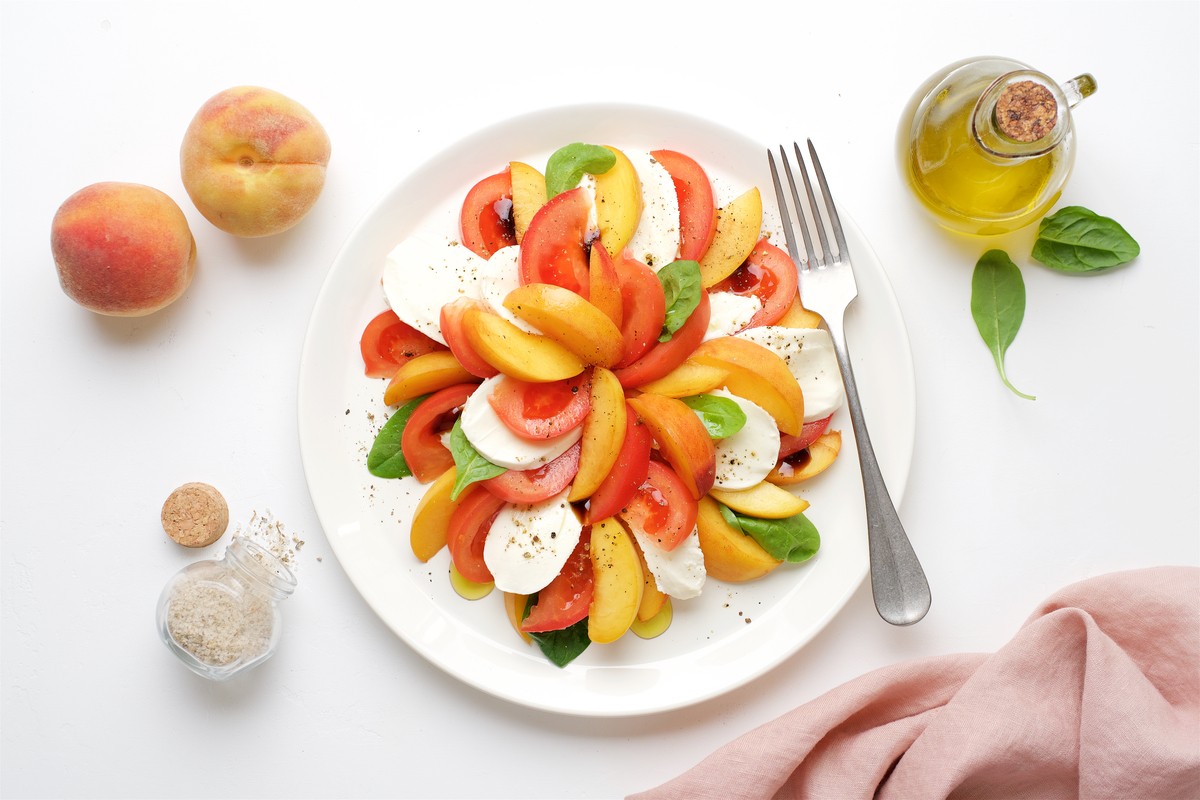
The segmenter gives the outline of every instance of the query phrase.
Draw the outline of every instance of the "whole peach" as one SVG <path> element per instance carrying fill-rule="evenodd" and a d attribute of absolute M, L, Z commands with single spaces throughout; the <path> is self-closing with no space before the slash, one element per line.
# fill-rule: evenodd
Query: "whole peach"
<path fill-rule="evenodd" d="M 242 86 L 218 93 L 201 107 L 187 129 L 181 149 L 180 159 L 183 185 L 200 213 L 218 228 L 240 237 L 259 237 L 279 233 L 295 225 L 311 210 L 323 187 L 332 145 L 323 127 L 306 108 L 282 94 L 265 88 Z"/>
<path fill-rule="evenodd" d="M 183 212 L 171 198 L 155 188 L 133 183 L 108 182 L 89 185 L 69 197 L 56 212 L 51 225 L 51 248 L 63 292 L 81 305 L 97 313 L 116 316 L 143 316 L 165 307 L 183 294 L 193 278 L 196 255 L 195 243 Z"/>

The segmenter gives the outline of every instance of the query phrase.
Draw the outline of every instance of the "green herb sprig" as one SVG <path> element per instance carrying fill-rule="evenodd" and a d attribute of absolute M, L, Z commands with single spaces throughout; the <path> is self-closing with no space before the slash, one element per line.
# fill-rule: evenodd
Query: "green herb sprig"
<path fill-rule="evenodd" d="M 616 154 L 602 146 L 583 143 L 572 143 L 556 150 L 548 159 L 545 177 L 548 199 L 577 186 L 584 174 L 600 175 L 608 171 L 616 164 Z"/>
<path fill-rule="evenodd" d="M 802 513 L 781 519 L 763 519 L 739 514 L 721 503 L 717 505 L 726 522 L 732 527 L 751 537 L 773 558 L 793 563 L 801 563 L 813 557 L 820 549 L 820 535 L 814 524 Z"/>
<path fill-rule="evenodd" d="M 1007 377 L 1004 360 L 1007 349 L 1012 344 L 1023 321 L 1026 302 L 1025 284 L 1019 269 L 1004 250 L 992 249 L 983 254 L 976 264 L 972 279 L 971 312 L 980 335 L 992 354 L 1004 385 L 1020 397 L 1031 400 L 1037 398 L 1017 390 Z"/>
<path fill-rule="evenodd" d="M 1063 272 L 1086 273 L 1101 271 L 1128 263 L 1140 255 L 1140 245 L 1117 221 L 1080 206 L 1067 206 L 1041 221 L 1032 253 L 1034 259 L 1046 266 Z"/>
<path fill-rule="evenodd" d="M 505 467 L 494 464 L 481 455 L 468 440 L 462 429 L 461 419 L 456 419 L 449 436 L 448 447 L 455 463 L 456 471 L 456 479 L 449 498 L 454 501 L 471 484 L 497 476 L 507 471 Z"/>
<path fill-rule="evenodd" d="M 733 435 L 743 428 L 747 419 L 744 411 L 736 402 L 728 398 L 710 394 L 703 394 L 681 398 L 682 402 L 696 412 L 712 439 L 723 439 Z"/>
<path fill-rule="evenodd" d="M 378 433 L 367 458 L 368 471 L 374 476 L 387 479 L 402 478 L 412 474 L 403 454 L 401 446 L 403 431 L 413 412 L 429 395 L 423 395 L 409 401 L 393 413 Z"/>
<path fill-rule="evenodd" d="M 541 632 L 532 632 L 528 634 L 539 647 L 547 659 L 560 668 L 564 667 L 584 652 L 590 644 L 588 632 L 588 621 L 586 617 L 578 622 L 564 629 Z M 536 593 L 527 598 L 521 619 L 526 619 L 537 601 Z"/>
<path fill-rule="evenodd" d="M 664 329 L 659 338 L 660 343 L 669 341 L 675 332 L 682 328 L 699 304 L 703 290 L 699 263 L 692 260 L 675 260 L 656 272 L 663 289 L 666 303 L 666 311 Z"/>

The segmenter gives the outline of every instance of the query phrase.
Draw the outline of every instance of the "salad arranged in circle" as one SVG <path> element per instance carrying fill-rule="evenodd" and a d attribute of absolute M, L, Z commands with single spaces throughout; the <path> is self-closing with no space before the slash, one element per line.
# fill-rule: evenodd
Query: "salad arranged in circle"
<path fill-rule="evenodd" d="M 542 170 L 518 161 L 479 181 L 463 199 L 456 239 L 406 238 L 387 255 L 382 281 L 387 306 L 363 330 L 360 342 L 366 376 L 387 379 L 383 400 L 392 410 L 369 452 L 366 467 L 377 477 L 415 480 L 426 486 L 411 519 L 411 551 L 423 563 L 447 548 L 452 582 L 462 596 L 476 600 L 498 589 L 514 629 L 561 667 L 593 643 L 610 643 L 628 633 L 655 637 L 671 624 L 672 603 L 698 597 L 709 578 L 734 583 L 758 579 L 784 564 L 808 561 L 820 547 L 820 535 L 804 513 L 809 504 L 789 488 L 825 470 L 840 453 L 841 433 L 827 428 L 844 395 L 831 340 L 819 317 L 802 306 L 792 259 L 763 235 L 761 196 L 753 186 L 719 208 L 705 168 L 689 156 L 669 149 L 644 152 L 574 142 L 553 153 Z"/>

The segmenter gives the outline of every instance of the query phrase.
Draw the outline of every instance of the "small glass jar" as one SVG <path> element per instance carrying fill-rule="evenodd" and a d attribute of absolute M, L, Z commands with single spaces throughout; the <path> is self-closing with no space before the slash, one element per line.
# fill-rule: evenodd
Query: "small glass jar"
<path fill-rule="evenodd" d="M 996 56 L 957 61 L 930 77 L 914 94 L 903 113 L 897 131 L 897 156 L 901 174 L 923 207 L 945 228 L 969 234 L 987 236 L 1009 233 L 1038 220 L 1058 200 L 1075 163 L 1075 132 L 1071 109 L 1096 90 L 1095 79 L 1086 73 L 1061 85 L 1021 62 Z"/>
<path fill-rule="evenodd" d="M 159 634 L 170 650 L 194 672 L 212 680 L 223 681 L 266 660 L 276 650 L 281 628 L 280 602 L 292 594 L 297 584 L 296 578 L 284 563 L 263 546 L 244 536 L 234 536 L 222 557 L 193 563 L 176 573 L 164 587 L 157 606 L 156 620 Z"/>

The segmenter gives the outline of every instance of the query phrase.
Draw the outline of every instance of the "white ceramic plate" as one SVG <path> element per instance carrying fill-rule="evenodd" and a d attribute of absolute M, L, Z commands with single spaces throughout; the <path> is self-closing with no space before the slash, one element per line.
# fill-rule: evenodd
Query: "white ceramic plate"
<path fill-rule="evenodd" d="M 536 648 L 522 644 L 508 623 L 499 591 L 474 603 L 460 598 L 449 585 L 446 550 L 424 565 L 408 549 L 408 520 L 424 488 L 413 479 L 379 480 L 366 472 L 366 454 L 389 410 L 381 403 L 385 382 L 364 378 L 357 340 L 368 319 L 386 307 L 380 284 L 384 257 L 397 242 L 419 228 L 455 237 L 458 206 L 473 182 L 516 159 L 540 166 L 554 149 L 568 142 L 587 141 L 639 149 L 674 148 L 694 157 L 709 170 L 721 202 L 756 184 L 763 192 L 768 227 L 777 220 L 764 146 L 702 119 L 648 107 L 590 104 L 533 113 L 487 128 L 456 144 L 403 180 L 375 206 L 345 243 L 317 300 L 303 350 L 299 387 L 299 433 L 304 468 L 315 507 L 332 548 L 353 584 L 383 621 L 412 648 L 450 674 L 486 692 L 525 706 L 574 715 L 629 716 L 683 707 L 729 691 L 765 672 L 808 642 L 840 610 L 868 573 L 868 556 L 862 493 L 853 434 L 844 409 L 833 420 L 844 436 L 841 456 L 831 469 L 802 486 L 799 493 L 813 504 L 807 513 L 823 535 L 821 551 L 807 565 L 784 565 L 761 581 L 734 586 L 710 580 L 700 599 L 674 602 L 674 624 L 657 639 L 643 640 L 630 633 L 611 645 L 594 645 L 563 670 L 551 665 Z M 845 219 L 861 295 L 847 314 L 848 340 L 877 455 L 895 500 L 903 495 L 914 441 L 915 403 L 911 353 L 899 308 L 879 261 L 856 226 Z"/>

